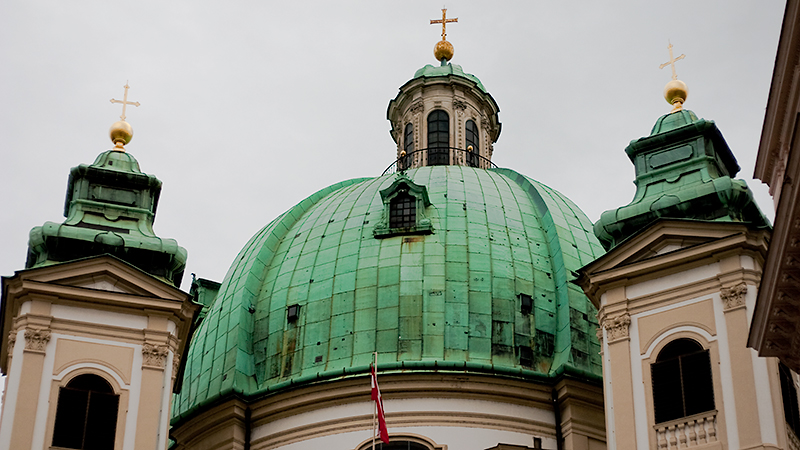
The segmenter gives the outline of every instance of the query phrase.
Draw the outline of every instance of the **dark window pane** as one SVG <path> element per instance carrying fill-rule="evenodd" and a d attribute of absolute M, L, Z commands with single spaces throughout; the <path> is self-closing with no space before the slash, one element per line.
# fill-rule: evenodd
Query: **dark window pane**
<path fill-rule="evenodd" d="M 479 167 L 479 136 L 477 126 L 473 120 L 467 120 L 465 128 L 465 133 L 467 156 L 467 164 L 472 167 Z"/>
<path fill-rule="evenodd" d="M 449 147 L 449 117 L 447 113 L 441 110 L 434 110 L 428 117 L 428 148 L 432 148 Z"/>
<path fill-rule="evenodd" d="M 797 392 L 793 378 L 789 369 L 783 364 L 779 362 L 779 372 L 781 384 L 781 389 L 784 411 L 785 420 L 790 429 L 797 435 L 800 434 L 800 412 L 798 409 L 798 401 Z"/>
<path fill-rule="evenodd" d="M 401 192 L 390 201 L 390 222 L 389 224 L 391 228 L 408 228 L 416 225 L 416 198 L 413 197 L 406 192 Z"/>
<path fill-rule="evenodd" d="M 75 449 L 81 449 L 83 445 L 84 424 L 86 419 L 88 400 L 88 391 L 76 390 L 66 387 L 62 387 L 59 391 L 59 395 L 54 428 L 53 446 Z"/>
<path fill-rule="evenodd" d="M 662 361 L 678 357 L 682 355 L 703 351 L 702 345 L 690 339 L 678 339 L 669 343 L 662 349 L 657 358 L 657 361 Z"/>
<path fill-rule="evenodd" d="M 681 374 L 684 385 L 684 392 L 686 416 L 696 414 L 714 409 L 713 385 L 712 381 L 709 355 L 707 351 L 702 351 L 693 354 L 681 356 Z"/>
<path fill-rule="evenodd" d="M 404 139 L 404 150 L 407 156 L 402 158 L 400 162 L 400 168 L 405 169 L 409 168 L 411 164 L 411 156 L 408 156 L 413 152 L 415 148 L 414 143 L 414 128 L 412 124 L 408 123 L 405 128 Z"/>
<path fill-rule="evenodd" d="M 680 367 L 677 359 L 664 362 L 659 362 L 652 364 L 651 369 L 653 388 L 655 420 L 658 423 L 675 419 L 684 416 L 683 400 L 680 377 Z"/>
<path fill-rule="evenodd" d="M 114 446 L 114 442 L 119 399 L 118 395 L 98 393 L 93 392 L 90 396 L 89 409 L 89 413 L 87 419 L 85 445 L 85 450 L 112 450 Z"/>

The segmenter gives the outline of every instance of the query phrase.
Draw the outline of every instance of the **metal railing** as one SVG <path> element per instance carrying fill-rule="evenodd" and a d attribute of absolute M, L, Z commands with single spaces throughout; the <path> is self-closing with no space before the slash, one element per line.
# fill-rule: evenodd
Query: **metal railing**
<path fill-rule="evenodd" d="M 436 147 L 417 150 L 409 153 L 397 159 L 385 169 L 382 175 L 393 173 L 416 167 L 440 165 L 461 165 L 478 168 L 499 168 L 491 160 L 469 150 L 450 147 Z"/>

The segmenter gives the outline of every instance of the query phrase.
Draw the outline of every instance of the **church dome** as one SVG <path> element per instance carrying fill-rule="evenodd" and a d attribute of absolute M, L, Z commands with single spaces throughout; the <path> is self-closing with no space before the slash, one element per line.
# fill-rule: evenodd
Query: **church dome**
<path fill-rule="evenodd" d="M 592 381 L 601 378 L 600 346 L 595 336 L 597 312 L 578 287 L 570 283 L 578 269 L 603 253 L 588 218 L 563 194 L 509 169 L 483 169 L 459 165 L 417 167 L 397 174 L 343 181 L 313 194 L 264 227 L 244 246 L 229 270 L 214 301 L 192 339 L 186 363 L 182 392 L 173 401 L 174 418 L 189 417 L 197 408 L 233 394 L 254 398 L 306 384 L 367 373 L 375 351 L 381 372 L 454 371 L 516 377 L 532 381 L 550 379 L 567 372 Z M 417 207 L 416 223 L 397 223 L 389 204 L 401 195 Z"/>

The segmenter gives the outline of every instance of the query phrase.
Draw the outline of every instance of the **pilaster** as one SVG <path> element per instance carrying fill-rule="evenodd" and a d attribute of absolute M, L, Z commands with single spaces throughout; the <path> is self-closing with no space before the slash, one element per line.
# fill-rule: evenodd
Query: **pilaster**
<path fill-rule="evenodd" d="M 16 403 L 13 407 L 13 426 L 10 447 L 14 449 L 31 448 L 38 404 L 39 404 L 39 395 L 43 373 L 45 354 L 51 335 L 50 329 L 45 329 L 28 327 L 24 329 L 23 336 L 25 341 L 22 360 L 18 362 L 22 367 Z"/>

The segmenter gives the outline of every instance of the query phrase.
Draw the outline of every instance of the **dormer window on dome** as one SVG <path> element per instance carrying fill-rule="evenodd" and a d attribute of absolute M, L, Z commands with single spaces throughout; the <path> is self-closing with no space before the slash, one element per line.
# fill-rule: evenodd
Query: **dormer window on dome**
<path fill-rule="evenodd" d="M 431 234 L 433 230 L 430 220 L 425 215 L 425 208 L 431 205 L 425 186 L 417 185 L 403 174 L 399 174 L 392 185 L 380 192 L 384 205 L 384 210 L 381 220 L 375 227 L 373 233 L 376 238 L 382 238 L 400 235 Z"/>

